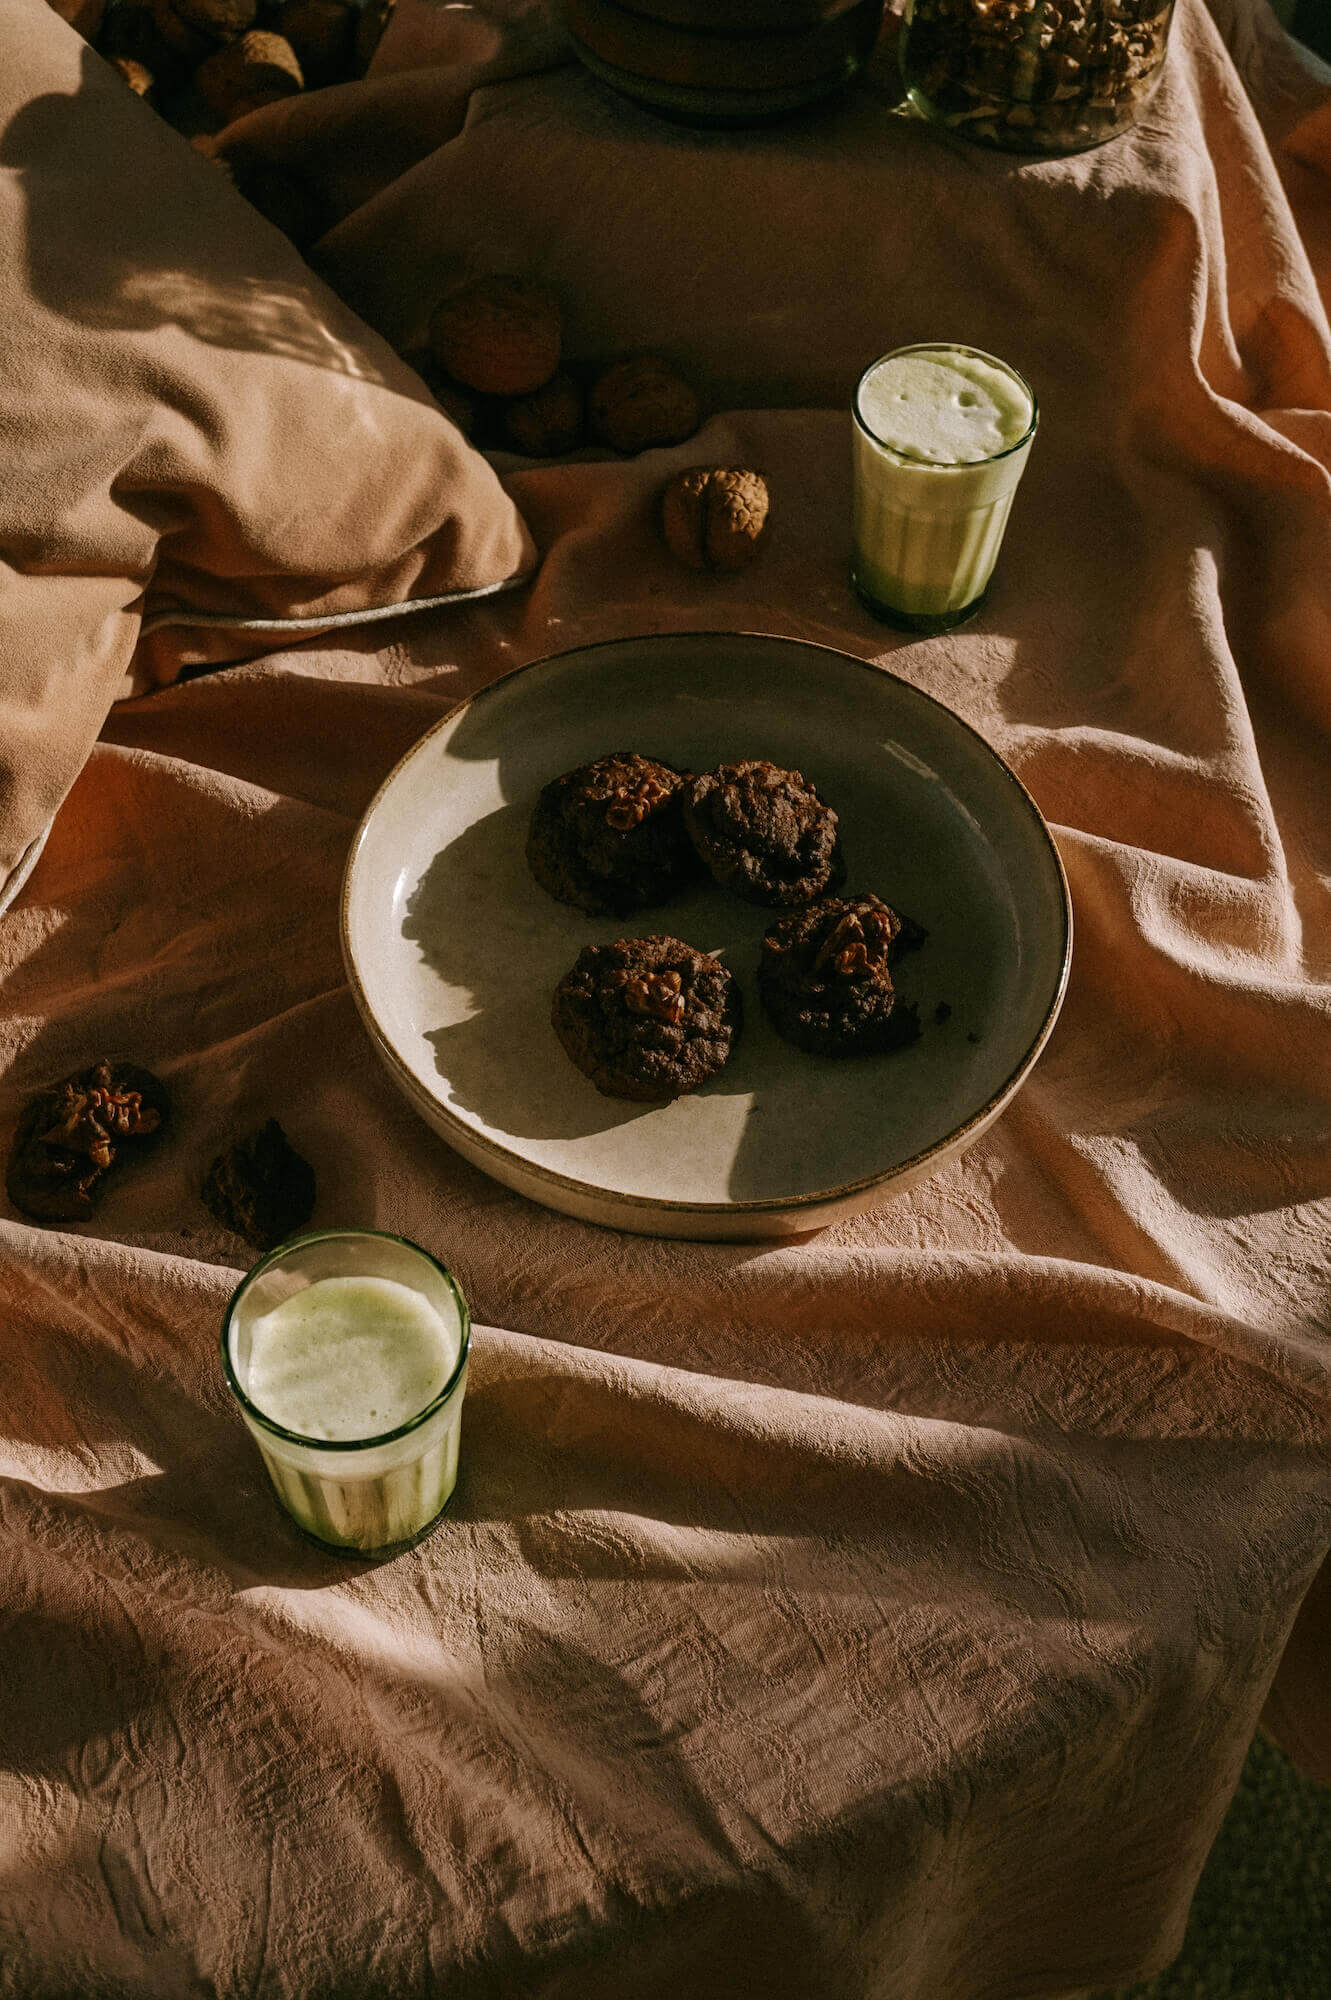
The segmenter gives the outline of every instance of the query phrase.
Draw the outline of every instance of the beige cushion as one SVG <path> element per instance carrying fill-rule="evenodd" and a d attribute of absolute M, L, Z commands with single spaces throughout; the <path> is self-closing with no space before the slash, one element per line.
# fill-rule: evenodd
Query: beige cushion
<path fill-rule="evenodd" d="M 414 602 L 498 587 L 530 570 L 534 558 L 527 531 L 491 469 L 434 404 L 418 378 L 316 279 L 291 246 L 235 193 L 222 169 L 198 154 L 131 93 L 44 0 L 5 0 L 0 12 L 0 289 L 5 359 L 0 384 L 0 885 L 11 874 L 75 778 L 113 698 L 173 678 L 184 664 L 271 648 L 273 637 L 236 631 L 243 620 L 326 622 Z"/>

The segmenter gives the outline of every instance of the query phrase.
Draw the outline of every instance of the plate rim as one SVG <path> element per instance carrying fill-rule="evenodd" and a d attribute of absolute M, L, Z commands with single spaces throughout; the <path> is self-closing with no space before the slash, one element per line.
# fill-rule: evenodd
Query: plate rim
<path fill-rule="evenodd" d="M 789 1213 L 820 1208 L 887 1184 L 918 1179 L 934 1158 L 942 1164 L 995 1119 L 1035 1065 L 1058 1019 L 1071 973 L 1074 917 L 1066 870 L 1048 822 L 1017 773 L 977 728 L 938 698 L 878 662 L 823 643 L 774 632 L 711 628 L 624 635 L 569 647 L 510 668 L 483 687 L 457 701 L 409 746 L 380 783 L 357 824 L 344 865 L 339 900 L 339 933 L 344 969 L 362 1023 L 401 1090 L 415 1106 L 428 1105 L 427 1124 L 439 1118 L 464 1136 L 466 1143 L 539 1182 L 625 1210 L 711 1217 Z M 802 647 L 858 667 L 879 679 L 887 677 L 913 696 L 939 710 L 978 744 L 1016 793 L 1047 847 L 1061 894 L 1062 935 L 1059 972 L 1052 995 L 1031 1043 L 1009 1076 L 971 1116 L 939 1140 L 893 1166 L 835 1187 L 794 1195 L 717 1202 L 682 1200 L 610 1189 L 531 1160 L 470 1125 L 424 1087 L 381 1029 L 359 975 L 350 938 L 350 905 L 353 877 L 374 814 L 391 786 L 434 737 L 475 704 L 529 673 L 574 657 L 640 643 L 647 646 L 680 639 L 728 641 L 752 639 Z"/>

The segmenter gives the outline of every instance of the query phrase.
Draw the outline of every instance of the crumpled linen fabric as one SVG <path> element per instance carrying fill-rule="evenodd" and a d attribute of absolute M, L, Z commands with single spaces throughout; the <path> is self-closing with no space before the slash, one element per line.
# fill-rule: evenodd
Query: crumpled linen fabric
<path fill-rule="evenodd" d="M 81 767 L 115 698 L 172 680 L 186 667 L 268 651 L 273 639 L 237 636 L 247 620 L 338 624 L 416 599 L 497 588 L 529 572 L 533 553 L 523 525 L 490 468 L 426 394 L 417 376 L 320 282 L 287 241 L 240 198 L 225 174 L 155 115 L 43 0 L 8 0 L 0 15 L 0 438 L 0 908 Z"/>
<path fill-rule="evenodd" d="M 1325 312 L 1330 99 L 1247 0 L 1223 21 L 1182 0 L 1165 87 L 1136 134 L 1069 164 L 992 160 L 890 118 L 867 90 L 815 121 L 731 139 L 661 129 L 564 66 L 496 82 L 426 157 L 441 271 L 470 255 L 593 285 L 608 344 L 653 339 L 696 367 L 715 412 L 689 444 L 631 459 L 502 468 L 545 559 L 531 593 L 196 678 L 116 709 L 1 934 L 5 1123 L 28 1090 L 107 1049 L 151 1063 L 176 1093 L 176 1135 L 77 1233 L 0 1221 L 0 1994 L 64 1994 L 847 1995 L 1007 2000 L 1125 1982 L 1166 1961 L 1261 1712 L 1307 1768 L 1331 1777 L 1331 1622 L 1317 1574 L 1331 1542 L 1331 845 L 1327 619 L 1331 356 Z M 632 1239 L 542 1211 L 460 1162 L 396 1096 L 358 1023 L 339 961 L 336 891 L 354 824 L 398 756 L 453 702 L 542 653 L 625 632 L 760 628 L 842 645 L 948 701 L 1013 762 L 1056 829 L 1078 926 L 1069 996 L 1050 1047 L 1010 1110 L 968 1154 L 904 1196 L 781 1248 Z M 456 1270 L 478 1319 L 457 1497 L 436 1534 L 389 1565 L 346 1564 L 303 1543 L 278 1514 L 216 1364 L 221 1310 L 249 1255 L 198 1203 L 205 1165 L 227 1138 L 274 1114 L 319 1172 L 317 1223 L 386 1226 L 421 1241 Z M 926 642 L 885 634 L 848 586 L 850 382 L 877 350 L 935 332 L 992 347 L 1031 373 L 1043 416 L 989 605 L 970 628 Z M 702 189 L 701 158 L 751 218 L 766 183 L 792 308 L 783 329 L 688 310 L 652 230 Z M 774 496 L 770 544 L 740 577 L 687 575 L 659 545 L 652 506 L 668 473 L 696 461 L 759 464 Z M 568 235 L 573 188 L 632 154 L 653 297 Z M 838 187 L 867 257 L 826 294 L 853 232 L 814 192 Z M 691 273 L 723 272 L 719 217 L 703 210 Z M 320 250 L 354 259 L 356 208 Z M 386 315 L 396 280 L 389 254 L 371 306 Z M 731 264 L 760 255 L 734 224 Z"/>

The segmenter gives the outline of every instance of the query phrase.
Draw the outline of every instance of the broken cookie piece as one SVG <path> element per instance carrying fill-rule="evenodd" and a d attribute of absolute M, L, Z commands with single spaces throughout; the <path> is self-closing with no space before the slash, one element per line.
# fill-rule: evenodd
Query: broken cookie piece
<path fill-rule="evenodd" d="M 846 1057 L 879 1053 L 906 1046 L 918 1038 L 921 1028 L 915 1008 L 898 1006 L 891 969 L 899 953 L 922 941 L 923 933 L 874 894 L 845 898 L 824 898 L 778 921 L 764 936 L 758 970 L 759 997 L 775 1029 L 786 1041 L 814 1056 Z"/>
<path fill-rule="evenodd" d="M 6 1187 L 10 1200 L 22 1213 L 40 1222 L 82 1222 L 91 1219 L 109 1176 L 127 1160 L 147 1150 L 161 1136 L 169 1114 L 169 1094 L 158 1077 L 136 1064 L 105 1059 L 40 1091 L 24 1106 L 7 1161 Z"/>
<path fill-rule="evenodd" d="M 291 1147 L 279 1122 L 270 1117 L 263 1126 L 229 1146 L 211 1162 L 202 1185 L 201 1198 L 215 1220 L 265 1253 L 309 1221 L 315 1201 L 316 1183 L 313 1167 Z"/>

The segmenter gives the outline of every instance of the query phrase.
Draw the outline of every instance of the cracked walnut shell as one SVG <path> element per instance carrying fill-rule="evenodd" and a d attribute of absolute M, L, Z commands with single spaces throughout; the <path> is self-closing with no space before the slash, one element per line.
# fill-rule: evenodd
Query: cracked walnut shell
<path fill-rule="evenodd" d="M 429 344 L 438 361 L 462 386 L 483 394 L 518 397 L 532 394 L 550 381 L 559 364 L 563 320 L 558 300 L 544 288 L 515 277 L 489 276 L 464 286 L 444 298 L 435 309 L 429 327 Z"/>
<path fill-rule="evenodd" d="M 543 458 L 561 455 L 576 448 L 582 440 L 583 420 L 583 397 L 577 382 L 565 371 L 560 370 L 534 395 L 514 400 L 503 409 L 501 421 L 506 440 L 516 450 L 528 456 Z"/>
<path fill-rule="evenodd" d="M 698 571 L 737 572 L 752 560 L 765 533 L 769 516 L 769 494 L 763 475 L 751 469 L 727 466 L 694 466 L 669 479 L 662 492 L 661 525 L 666 545 L 681 562 Z"/>

